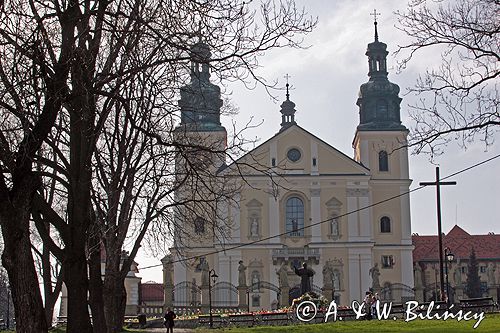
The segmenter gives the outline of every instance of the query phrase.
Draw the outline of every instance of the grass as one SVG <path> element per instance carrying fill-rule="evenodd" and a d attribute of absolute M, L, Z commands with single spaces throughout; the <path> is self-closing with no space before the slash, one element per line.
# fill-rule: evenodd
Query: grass
<path fill-rule="evenodd" d="M 266 326 L 247 328 L 203 329 L 197 329 L 195 333 L 281 333 L 317 333 L 341 332 L 358 333 L 375 332 L 386 333 L 405 332 L 432 333 L 437 332 L 441 333 L 450 332 L 454 333 L 471 332 L 476 332 L 480 333 L 487 332 L 496 333 L 500 332 L 500 314 L 488 314 L 483 320 L 476 329 L 472 329 L 477 320 L 463 321 L 458 322 L 454 319 L 448 319 L 447 321 L 437 320 L 422 320 L 418 319 L 410 322 L 405 322 L 400 319 L 396 321 L 376 321 L 378 320 L 366 321 L 328 322 L 324 324 L 305 324 L 294 326 L 292 331 L 291 326 Z"/>
<path fill-rule="evenodd" d="M 369 321 L 344 321 L 330 322 L 323 324 L 302 324 L 293 326 L 264 326 L 248 328 L 231 328 L 217 329 L 199 328 L 194 331 L 197 333 L 290 333 L 323 333 L 338 332 L 361 333 L 371 332 L 382 333 L 410 333 L 414 332 L 419 333 L 432 333 L 436 332 L 443 333 L 465 333 L 469 332 L 488 333 L 496 333 L 500 332 L 500 314 L 487 314 L 477 329 L 472 329 L 477 320 L 463 321 L 458 322 L 452 318 L 446 321 L 438 320 L 422 320 L 418 319 L 410 322 L 405 322 L 400 319 L 396 321 L 379 321 L 375 320 Z M 148 332 L 147 330 L 124 329 L 123 333 L 127 332 L 131 333 Z M 60 328 L 50 331 L 50 333 L 65 333 L 65 328 Z M 15 332 L 13 331 L 0 331 L 0 333 Z"/>
<path fill-rule="evenodd" d="M 63 326 L 59 327 L 49 330 L 49 333 L 66 333 L 66 328 Z M 130 329 L 124 328 L 122 332 L 123 333 L 133 333 L 148 332 L 147 330 L 135 329 Z M 0 333 L 15 333 L 15 331 L 11 330 L 0 330 Z"/>

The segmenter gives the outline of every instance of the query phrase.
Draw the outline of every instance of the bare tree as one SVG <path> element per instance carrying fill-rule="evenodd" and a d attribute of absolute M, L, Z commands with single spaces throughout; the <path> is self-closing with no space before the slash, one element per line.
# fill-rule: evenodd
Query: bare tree
<path fill-rule="evenodd" d="M 410 115 L 416 123 L 410 134 L 410 145 L 414 146 L 417 153 L 424 152 L 433 155 L 443 153 L 443 147 L 456 139 L 463 148 L 478 138 L 487 146 L 493 144 L 495 135 L 498 131 L 500 123 L 498 81 L 500 57 L 499 51 L 500 13 L 500 2 L 496 0 L 460 0 L 438 1 L 415 0 L 410 2 L 408 10 L 404 12 L 396 12 L 398 19 L 397 27 L 406 33 L 411 39 L 409 43 L 399 47 L 396 54 L 400 56 L 400 65 L 402 69 L 410 62 L 420 61 L 419 55 L 424 55 L 426 50 L 441 53 L 441 61 L 439 65 L 429 69 L 419 77 L 414 87 L 409 88 L 409 92 L 416 94 L 420 100 L 410 108 Z"/>
<path fill-rule="evenodd" d="M 191 59 L 190 48 L 197 38 L 200 27 L 215 55 L 210 64 L 219 74 L 219 79 L 235 79 L 266 84 L 255 72 L 258 56 L 268 49 L 287 46 L 299 46 L 301 35 L 311 30 L 315 23 L 290 1 L 264 1 L 257 6 L 234 0 L 221 0 L 202 2 L 183 0 L 119 1 L 71 1 L 12 0 L 3 2 L 0 11 L 0 106 L 0 223 L 5 245 L 2 260 L 10 279 L 19 332 L 47 332 L 47 325 L 31 249 L 30 232 L 30 218 L 34 221 L 40 237 L 61 266 L 68 291 L 68 332 L 102 332 L 104 323 L 98 288 L 89 292 L 96 327 L 92 328 L 88 311 L 89 283 L 88 277 L 89 263 L 91 276 L 97 281 L 99 269 L 96 265 L 99 251 L 92 251 L 102 238 L 97 223 L 105 216 L 112 225 L 114 216 L 104 215 L 97 208 L 115 209 L 114 205 L 102 206 L 103 202 L 114 203 L 115 198 L 130 197 L 130 193 L 123 192 L 114 198 L 98 196 L 92 202 L 94 167 L 111 165 L 95 155 L 103 129 L 108 126 L 111 113 L 123 120 L 121 113 L 129 108 L 127 117 L 132 117 L 137 111 L 124 94 L 144 71 L 163 80 L 160 86 L 150 86 L 160 98 L 155 108 L 162 103 L 167 113 L 174 111 L 172 97 L 183 82 L 187 63 Z M 124 186 L 135 171 L 132 167 L 127 174 L 117 173 L 118 190 L 134 189 L 139 185 Z M 55 180 L 56 198 L 52 202 L 43 189 L 51 180 Z M 116 214 L 133 215 L 128 207 L 121 207 Z M 119 135 L 134 138 L 131 133 L 117 127 Z M 159 218 L 157 210 L 144 210 L 154 218 Z M 114 235 L 119 242 L 127 232 L 123 230 Z M 109 257 L 110 265 L 116 266 L 116 261 Z M 57 161 L 46 154 L 57 155 Z M 125 126 L 123 122 L 117 122 L 116 126 Z M 143 197 L 140 205 L 148 203 Z"/>
<path fill-rule="evenodd" d="M 0 315 L 3 320 L 3 325 L 2 329 L 9 329 L 13 327 L 13 323 L 15 316 L 14 312 L 14 308 L 12 300 L 10 287 L 7 275 L 4 269 L 0 266 Z"/>

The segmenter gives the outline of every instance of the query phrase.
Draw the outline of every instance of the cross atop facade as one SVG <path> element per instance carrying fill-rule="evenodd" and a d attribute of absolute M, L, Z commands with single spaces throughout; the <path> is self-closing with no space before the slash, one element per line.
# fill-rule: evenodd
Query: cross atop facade
<path fill-rule="evenodd" d="M 377 23 L 377 16 L 379 16 L 382 14 L 378 13 L 377 12 L 375 8 L 372 14 L 371 12 L 370 15 L 374 16 L 374 22 Z"/>

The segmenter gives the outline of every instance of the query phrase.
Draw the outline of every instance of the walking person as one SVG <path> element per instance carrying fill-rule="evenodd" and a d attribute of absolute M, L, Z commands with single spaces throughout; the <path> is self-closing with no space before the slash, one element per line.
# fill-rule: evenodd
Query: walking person
<path fill-rule="evenodd" d="M 167 308 L 166 311 L 164 318 L 164 324 L 167 329 L 167 333 L 173 333 L 174 323 L 174 319 L 176 318 L 176 314 L 169 308 Z"/>

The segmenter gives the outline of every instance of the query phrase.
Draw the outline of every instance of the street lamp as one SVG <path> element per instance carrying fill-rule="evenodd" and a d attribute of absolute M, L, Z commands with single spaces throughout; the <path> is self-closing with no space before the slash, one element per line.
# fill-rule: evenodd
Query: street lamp
<path fill-rule="evenodd" d="M 211 280 L 213 280 L 213 284 L 215 285 L 215 283 L 218 277 L 218 275 L 216 274 L 214 269 L 211 269 L 209 272 L 208 286 L 209 288 L 209 327 L 212 328 L 213 328 L 212 306 L 211 291 Z"/>
<path fill-rule="evenodd" d="M 448 309 L 450 306 L 450 294 L 449 290 L 448 267 L 448 262 L 450 262 L 451 263 L 454 259 L 454 255 L 449 248 L 446 247 L 444 251 L 446 260 L 445 261 L 446 281 L 446 287 L 447 305 Z"/>

